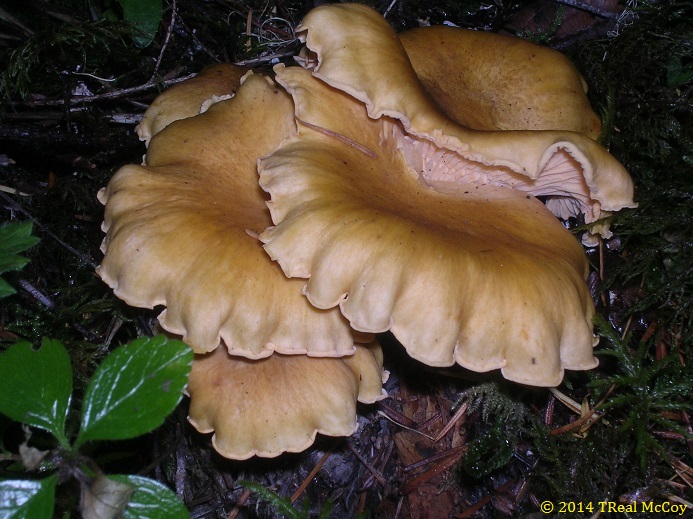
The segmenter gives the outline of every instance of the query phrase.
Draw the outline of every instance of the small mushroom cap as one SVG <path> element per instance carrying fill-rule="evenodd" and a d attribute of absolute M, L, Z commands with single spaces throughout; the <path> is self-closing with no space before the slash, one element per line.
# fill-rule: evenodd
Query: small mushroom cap
<path fill-rule="evenodd" d="M 570 61 L 561 53 L 549 48 L 540 46 L 519 38 L 472 30 L 443 26 L 431 26 L 409 30 L 399 34 L 399 38 L 417 75 L 428 92 L 447 115 L 460 124 L 474 130 L 567 130 L 582 133 L 596 140 L 601 130 L 601 121 L 593 111 L 586 96 L 586 83 Z"/>
<path fill-rule="evenodd" d="M 244 68 L 226 64 L 218 64 L 207 67 L 196 76 L 173 86 L 160 94 L 146 111 L 136 130 L 140 139 L 148 145 L 152 137 L 174 121 L 198 115 L 205 101 L 215 96 L 225 96 L 230 97 L 240 85 L 241 79 L 249 70 Z"/>
<path fill-rule="evenodd" d="M 355 329 L 367 332 L 392 331 L 411 356 L 433 366 L 448 366 L 456 362 L 476 372 L 501 368 L 506 378 L 531 385 L 548 386 L 560 384 L 564 369 L 588 369 L 594 367 L 592 325 L 593 307 L 586 285 L 587 262 L 577 241 L 536 198 L 506 187 L 436 182 L 434 189 L 421 180 L 420 169 L 432 151 L 406 133 L 399 122 L 388 117 L 369 118 L 364 104 L 312 77 L 306 69 L 275 67 L 276 78 L 294 98 L 299 131 L 260 163 L 260 183 L 271 195 L 270 209 L 275 226 L 261 234 L 268 254 L 279 262 L 287 276 L 309 278 L 304 293 L 317 308 L 339 307 Z M 449 151 L 443 169 L 458 159 Z"/>
<path fill-rule="evenodd" d="M 251 360 L 230 356 L 222 347 L 209 354 L 196 356 L 189 379 L 188 389 L 191 399 L 188 421 L 201 433 L 215 432 L 212 440 L 214 448 L 224 457 L 239 460 L 253 456 L 274 457 L 284 452 L 301 452 L 312 444 L 317 433 L 333 436 L 349 436 L 357 430 L 356 402 L 371 403 L 384 397 L 382 383 L 386 377 L 382 369 L 382 353 L 377 342 L 366 346 L 358 345 L 353 356 L 337 359 L 275 354 L 266 359 Z"/>
<path fill-rule="evenodd" d="M 206 113 L 172 123 L 152 139 L 144 166 L 129 165 L 120 169 L 98 197 L 106 205 L 103 229 L 107 234 L 102 246 L 105 256 L 97 272 L 119 297 L 132 306 L 149 308 L 166 305 L 158 319 L 165 330 L 183 337 L 196 353 L 212 351 L 223 340 L 230 352 L 250 358 L 266 357 L 274 351 L 322 356 L 338 356 L 352 354 L 354 338 L 347 322 L 337 311 L 323 311 L 312 307 L 301 294 L 302 281 L 286 279 L 280 269 L 265 254 L 256 235 L 271 223 L 264 194 L 258 185 L 256 159 L 276 147 L 282 140 L 295 131 L 292 102 L 286 93 L 265 76 L 249 75 L 233 99 L 215 103 Z"/>
<path fill-rule="evenodd" d="M 565 131 L 474 131 L 455 123 L 432 101 L 419 81 L 397 36 L 384 18 L 370 7 L 359 4 L 337 4 L 315 8 L 305 17 L 298 29 L 308 48 L 317 56 L 316 61 L 304 60 L 304 65 L 312 68 L 313 76 L 365 103 L 369 117 L 376 119 L 385 116 L 400 120 L 407 134 L 431 141 L 439 148 L 455 152 L 461 160 L 469 161 L 468 167 L 456 168 L 453 177 L 449 171 L 436 170 L 444 176 L 431 176 L 431 171 L 423 171 L 424 178 L 431 181 L 445 180 L 466 183 L 505 185 L 534 195 L 547 197 L 551 202 L 548 206 L 556 215 L 565 218 L 583 213 L 587 224 L 598 220 L 602 210 L 615 211 L 625 207 L 634 207 L 632 180 L 620 163 L 595 141 L 583 134 Z"/>

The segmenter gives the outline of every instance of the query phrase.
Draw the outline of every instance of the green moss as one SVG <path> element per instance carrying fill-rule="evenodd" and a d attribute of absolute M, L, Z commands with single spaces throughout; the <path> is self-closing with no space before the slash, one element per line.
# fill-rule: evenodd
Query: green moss
<path fill-rule="evenodd" d="M 19 96 L 24 97 L 33 92 L 51 96 L 62 96 L 70 93 L 79 81 L 79 74 L 103 75 L 106 80 L 116 71 L 123 69 L 132 63 L 133 57 L 136 53 L 127 40 L 133 32 L 130 27 L 122 23 L 101 20 L 96 22 L 85 22 L 77 24 L 63 23 L 52 23 L 40 28 L 17 47 L 7 51 L 0 56 L 0 63 L 6 64 L 5 69 L 0 78 L 0 94 L 6 97 Z"/>

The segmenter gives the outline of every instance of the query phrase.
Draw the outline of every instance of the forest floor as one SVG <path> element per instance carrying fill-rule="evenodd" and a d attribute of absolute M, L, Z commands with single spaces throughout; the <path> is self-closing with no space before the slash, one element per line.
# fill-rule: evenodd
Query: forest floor
<path fill-rule="evenodd" d="M 505 380 L 498 374 L 477 374 L 461 369 L 434 370 L 408 358 L 392 335 L 381 336 L 390 374 L 385 401 L 360 408 L 358 432 L 346 440 L 321 437 L 304 453 L 239 462 L 224 459 L 212 449 L 209 436 L 196 433 L 187 422 L 186 399 L 159 429 L 141 439 L 116 443 L 92 454 L 106 471 L 136 473 L 163 481 L 179 495 L 194 518 L 262 518 L 282 516 L 272 499 L 240 485 L 239 480 L 251 480 L 296 504 L 296 517 L 316 517 L 328 505 L 330 517 L 437 518 L 452 517 L 541 517 L 540 504 L 550 500 L 565 517 L 622 517 L 597 503 L 678 503 L 693 507 L 693 427 L 691 423 L 693 286 L 693 93 L 693 3 L 683 0 L 621 3 L 609 0 L 509 2 L 395 0 L 373 4 L 397 30 L 441 23 L 514 34 L 566 52 L 586 78 L 591 102 L 605 124 L 601 142 L 624 164 L 635 180 L 638 209 L 624 210 L 611 220 L 614 237 L 586 250 L 591 266 L 590 285 L 597 305 L 600 367 L 588 372 L 571 372 L 556 389 L 523 387 Z M 274 60 L 289 62 L 299 49 L 293 30 L 313 4 L 299 1 L 167 0 L 153 22 L 151 41 L 137 40 L 115 1 L 8 1 L 0 7 L 0 84 L 4 108 L 0 116 L 0 221 L 31 221 L 40 243 L 25 253 L 31 262 L 22 270 L 3 275 L 18 292 L 0 305 L 0 345 L 51 337 L 62 341 L 70 351 L 78 392 L 110 349 L 152 331 L 158 311 L 129 308 L 93 272 L 101 259 L 103 208 L 95 196 L 122 164 L 139 163 L 145 150 L 133 130 L 146 108 L 165 87 L 218 61 L 265 68 Z M 0 421 L 4 452 L 14 452 L 23 438 L 18 424 Z M 58 501 L 59 510 L 71 507 L 73 486 L 65 485 Z M 0 461 L 0 477 L 12 477 L 16 468 Z M 627 517 L 652 517 L 640 509 Z"/>

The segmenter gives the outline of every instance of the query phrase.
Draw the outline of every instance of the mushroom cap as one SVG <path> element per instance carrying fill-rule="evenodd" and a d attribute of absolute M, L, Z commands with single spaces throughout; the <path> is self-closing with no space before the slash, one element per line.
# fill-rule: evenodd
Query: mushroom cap
<path fill-rule="evenodd" d="M 249 71 L 245 68 L 226 64 L 218 64 L 207 67 L 196 76 L 174 85 L 160 94 L 145 112 L 144 116 L 136 128 L 139 138 L 148 145 L 152 137 L 174 121 L 198 115 L 205 101 L 215 96 L 231 97 L 240 85 L 242 77 Z"/>
<path fill-rule="evenodd" d="M 353 332 L 338 311 L 323 311 L 312 307 L 301 294 L 302 281 L 288 280 L 264 252 L 256 234 L 271 224 L 264 194 L 258 185 L 256 158 L 270 151 L 295 130 L 292 103 L 288 95 L 268 78 L 250 74 L 233 99 L 216 103 L 203 114 L 174 122 L 152 138 L 144 166 L 129 165 L 120 169 L 98 197 L 106 205 L 103 229 L 107 234 L 101 247 L 106 256 L 96 271 L 119 297 L 132 306 L 149 308 L 166 305 L 158 320 L 165 330 L 181 336 L 198 353 L 212 351 L 223 340 L 231 353 L 252 358 L 266 357 L 274 351 L 322 356 L 339 356 L 354 353 Z"/>
<path fill-rule="evenodd" d="M 595 367 L 591 321 L 594 311 L 586 284 L 587 263 L 580 245 L 538 199 L 507 187 L 437 182 L 431 187 L 419 173 L 427 159 L 429 141 L 419 142 L 406 132 L 401 122 L 386 116 L 371 118 L 362 102 L 314 78 L 306 69 L 276 67 L 276 78 L 294 98 L 299 131 L 259 164 L 261 186 L 271 194 L 270 209 L 275 226 L 260 235 L 270 256 L 277 260 L 288 277 L 310 278 L 303 292 L 314 306 L 326 309 L 338 305 L 355 329 L 370 333 L 391 330 L 411 356 L 433 366 L 448 366 L 456 362 L 477 372 L 500 368 L 507 379 L 532 385 L 553 386 L 561 382 L 564 369 L 587 369 Z M 453 164 L 457 157 L 448 151 L 447 162 Z"/>
<path fill-rule="evenodd" d="M 201 433 L 215 432 L 212 440 L 213 446 L 223 457 L 239 460 L 253 456 L 274 457 L 284 452 L 299 452 L 310 446 L 318 433 L 330 436 L 349 436 L 357 430 L 356 402 L 372 403 L 383 398 L 382 383 L 386 378 L 382 369 L 382 352 L 376 342 L 366 345 L 358 345 L 353 356 L 336 359 L 276 354 L 266 359 L 250 360 L 231 356 L 222 348 L 195 358 L 189 380 L 188 390 L 191 400 L 188 420 Z"/>
<path fill-rule="evenodd" d="M 595 141 L 583 134 L 567 131 L 475 131 L 459 125 L 446 116 L 427 94 L 417 77 L 397 36 L 384 18 L 370 7 L 359 4 L 339 4 L 319 7 L 309 12 L 298 28 L 301 38 L 317 58 L 304 60 L 304 66 L 312 68 L 313 76 L 365 103 L 369 117 L 376 119 L 385 116 L 399 120 L 409 135 L 430 141 L 439 149 L 453 151 L 461 161 L 468 161 L 467 165 L 454 171 L 435 169 L 436 177 L 430 169 L 422 172 L 428 181 L 446 180 L 467 183 L 505 185 L 534 195 L 548 197 L 548 208 L 563 219 L 583 213 L 587 224 L 598 220 L 602 210 L 615 211 L 625 207 L 634 207 L 632 180 L 620 163 Z"/>
<path fill-rule="evenodd" d="M 428 92 L 447 115 L 460 124 L 474 130 L 567 130 L 582 133 L 596 140 L 601 130 L 601 120 L 593 111 L 585 94 L 587 89 L 585 81 L 566 56 L 552 49 L 534 44 L 520 38 L 446 26 L 431 26 L 408 30 L 398 35 L 416 74 Z"/>

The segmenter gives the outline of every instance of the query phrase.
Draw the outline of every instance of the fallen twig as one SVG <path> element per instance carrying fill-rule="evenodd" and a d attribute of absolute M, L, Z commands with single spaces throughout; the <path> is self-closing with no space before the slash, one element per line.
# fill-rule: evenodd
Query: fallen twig
<path fill-rule="evenodd" d="M 151 80 L 144 84 L 134 87 L 115 90 L 102 94 L 98 94 L 83 96 L 73 96 L 66 99 L 45 99 L 47 100 L 33 98 L 28 101 L 12 102 L 14 106 L 24 105 L 35 106 L 55 106 L 76 105 L 96 102 L 100 101 L 118 99 L 136 93 L 147 91 L 159 86 L 163 86 L 167 87 L 195 77 L 198 73 L 194 73 L 185 76 L 173 79 L 162 81 Z"/>
<path fill-rule="evenodd" d="M 338 442 L 336 442 L 328 448 L 316 465 L 306 477 L 298 488 L 291 497 L 291 502 L 292 504 L 296 502 L 322 467 L 332 453 Z"/>

